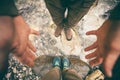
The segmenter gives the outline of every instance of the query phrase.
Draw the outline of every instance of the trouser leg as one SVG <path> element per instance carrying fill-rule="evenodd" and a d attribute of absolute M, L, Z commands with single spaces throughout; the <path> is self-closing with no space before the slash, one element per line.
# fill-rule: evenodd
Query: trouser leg
<path fill-rule="evenodd" d="M 64 15 L 66 8 L 62 6 L 61 1 L 62 0 L 45 0 L 46 6 L 50 13 L 54 22 L 58 27 L 62 27 L 64 22 Z"/>
<path fill-rule="evenodd" d="M 3 76 L 5 76 L 6 73 L 8 68 L 8 58 L 10 51 L 11 46 L 10 48 L 10 46 L 12 42 L 13 38 L 13 31 L 14 33 L 13 23 L 11 18 L 6 16 L 0 16 L 0 80 L 2 80 Z"/>
<path fill-rule="evenodd" d="M 73 69 L 65 69 L 67 70 L 63 70 L 63 72 L 62 76 L 63 80 L 82 80 L 82 78 L 78 75 L 77 71 L 76 71 Z"/>
<path fill-rule="evenodd" d="M 42 80 L 61 80 L 61 73 L 60 68 L 56 68 L 58 67 L 54 68 L 47 73 L 43 78 Z"/>
<path fill-rule="evenodd" d="M 77 1 L 73 1 L 73 3 L 69 4 L 68 8 L 68 12 L 67 21 L 65 25 L 67 26 L 65 27 L 73 27 L 77 25 L 78 23 L 82 18 L 89 10 L 91 6 L 92 6 L 95 1 L 96 0 L 75 0 Z"/>

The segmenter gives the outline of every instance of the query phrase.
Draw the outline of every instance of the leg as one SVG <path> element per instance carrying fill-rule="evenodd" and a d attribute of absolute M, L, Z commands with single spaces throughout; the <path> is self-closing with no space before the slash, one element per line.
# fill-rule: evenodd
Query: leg
<path fill-rule="evenodd" d="M 62 61 L 63 69 L 63 76 L 62 74 L 63 80 L 82 80 L 80 77 L 80 75 L 79 77 L 77 73 L 74 69 L 70 69 L 70 62 L 68 58 L 64 57 Z"/>
<path fill-rule="evenodd" d="M 62 7 L 61 2 L 61 0 L 45 0 L 46 6 L 50 13 L 54 22 L 57 26 L 62 27 L 62 23 L 63 24 L 65 9 L 67 8 Z"/>
<path fill-rule="evenodd" d="M 43 80 L 61 80 L 61 75 L 60 68 L 58 67 L 56 67 L 54 68 L 47 73 L 44 77 Z"/>
<path fill-rule="evenodd" d="M 45 0 L 46 6 L 50 13 L 54 22 L 57 26 L 56 33 L 55 31 L 55 36 L 58 37 L 61 33 L 63 25 L 64 19 L 64 15 L 66 8 L 61 5 L 61 0 Z"/>
<path fill-rule="evenodd" d="M 78 76 L 77 72 L 73 69 L 64 69 L 63 72 L 63 80 L 81 80 L 83 79 L 79 76 Z"/>
<path fill-rule="evenodd" d="M 53 66 L 54 68 L 47 73 L 46 76 L 44 76 L 43 80 L 61 80 L 61 72 L 60 68 L 61 64 L 61 58 L 56 56 L 55 58 L 54 56 L 53 62 Z"/>
<path fill-rule="evenodd" d="M 68 5 L 68 15 L 67 16 L 65 26 L 64 24 L 65 30 L 64 28 L 65 32 L 66 38 L 69 42 L 72 38 L 72 36 L 71 27 L 72 27 L 76 26 L 80 20 L 88 11 L 91 6 L 95 0 L 72 0 L 74 1 L 70 1 L 70 3 Z"/>
<path fill-rule="evenodd" d="M 13 31 L 14 33 L 13 29 L 14 30 L 13 26 L 12 22 L 13 23 L 11 18 L 6 16 L 0 16 L 0 78 L 1 80 L 7 71 L 8 67 L 8 56 L 10 52 L 10 46 L 12 42 L 13 36 Z"/>
<path fill-rule="evenodd" d="M 89 11 L 90 8 L 95 1 L 95 0 L 77 0 L 76 2 L 74 1 L 73 2 L 71 1 L 71 4 L 69 4 L 69 6 L 68 6 L 68 16 L 67 16 L 67 20 L 69 21 L 66 23 L 66 26 L 68 26 L 68 27 L 73 27 L 76 26 L 77 24 L 81 19 Z M 72 4 L 73 3 L 73 4 Z"/>

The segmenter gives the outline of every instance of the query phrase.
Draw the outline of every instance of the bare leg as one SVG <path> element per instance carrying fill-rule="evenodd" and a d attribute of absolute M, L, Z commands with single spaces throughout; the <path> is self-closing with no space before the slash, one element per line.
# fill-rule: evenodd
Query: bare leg
<path fill-rule="evenodd" d="M 73 69 L 65 69 L 67 70 L 63 70 L 63 80 L 81 80 L 83 79 L 79 76 L 78 76 L 77 72 Z"/>
<path fill-rule="evenodd" d="M 56 67 L 51 70 L 44 76 L 43 80 L 61 80 L 61 72 L 59 67 Z"/>

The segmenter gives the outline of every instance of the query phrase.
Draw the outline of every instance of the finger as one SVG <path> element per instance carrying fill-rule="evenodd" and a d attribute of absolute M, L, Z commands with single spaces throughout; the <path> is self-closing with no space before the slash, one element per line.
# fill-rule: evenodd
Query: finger
<path fill-rule="evenodd" d="M 31 58 L 27 57 L 26 59 L 22 59 L 22 63 L 30 67 L 33 67 L 34 66 L 34 62 L 35 61 L 31 60 Z"/>
<path fill-rule="evenodd" d="M 25 57 L 26 52 L 27 51 L 25 51 L 22 56 L 14 55 L 22 64 L 25 64 L 25 62 L 27 59 L 26 55 Z"/>
<path fill-rule="evenodd" d="M 34 61 L 32 61 L 29 57 L 29 62 L 27 62 L 27 64 L 29 67 L 33 67 L 34 65 Z"/>
<path fill-rule="evenodd" d="M 34 61 L 27 57 L 26 58 L 22 58 L 21 60 L 21 64 L 22 62 L 25 66 L 26 65 L 30 67 L 33 67 L 34 65 Z"/>
<path fill-rule="evenodd" d="M 30 58 L 25 55 L 21 57 L 17 57 L 17 58 L 21 63 L 30 67 L 34 66 L 34 61 Z M 25 52 L 25 54 L 26 54 L 26 53 Z"/>
<path fill-rule="evenodd" d="M 41 34 L 37 31 L 33 29 L 30 29 L 30 33 L 33 34 L 38 35 Z"/>
<path fill-rule="evenodd" d="M 113 67 L 119 56 L 119 52 L 117 52 L 113 50 L 108 53 L 107 54 L 105 57 L 104 64 L 103 64 L 105 72 L 108 77 L 111 77 L 112 75 L 112 71 Z"/>
<path fill-rule="evenodd" d="M 13 45 L 11 49 L 11 52 L 16 56 L 22 56 L 26 48 L 25 49 L 26 44 L 23 44 L 23 48 L 20 44 L 17 43 Z"/>
<path fill-rule="evenodd" d="M 95 51 L 94 52 L 89 54 L 85 56 L 86 59 L 90 59 L 96 57 L 97 57 L 97 50 Z"/>
<path fill-rule="evenodd" d="M 96 30 L 91 30 L 93 31 L 89 31 L 85 34 L 88 35 L 95 35 L 96 34 Z"/>
<path fill-rule="evenodd" d="M 28 41 L 28 48 L 32 50 L 34 52 L 36 52 L 36 49 L 31 42 L 32 41 Z"/>
<path fill-rule="evenodd" d="M 23 59 L 29 58 L 34 61 L 36 58 L 35 56 L 29 48 L 28 47 L 24 54 L 24 55 L 18 58 Z"/>
<path fill-rule="evenodd" d="M 86 50 L 84 51 L 87 51 L 97 48 L 98 45 L 96 41 L 95 43 L 94 43 L 88 47 L 84 49 Z"/>
<path fill-rule="evenodd" d="M 31 67 L 35 65 L 34 64 L 35 56 L 30 54 L 33 54 L 31 53 L 27 50 L 26 50 L 24 54 L 20 57 L 21 56 L 15 56 L 21 63 L 27 65 Z"/>
<path fill-rule="evenodd" d="M 34 65 L 34 61 L 36 57 L 35 56 L 30 50 L 28 47 L 26 53 L 27 54 L 23 55 L 27 57 L 27 61 L 26 59 L 25 64 L 29 66 L 29 67 L 33 67 Z"/>
<path fill-rule="evenodd" d="M 35 56 L 29 48 L 27 51 L 27 56 L 30 58 L 32 58 L 30 59 L 34 61 L 36 58 Z"/>
<path fill-rule="evenodd" d="M 97 56 L 96 58 L 90 61 L 89 63 L 91 66 L 95 66 L 99 65 L 103 62 L 103 58 L 101 57 L 98 58 Z"/>

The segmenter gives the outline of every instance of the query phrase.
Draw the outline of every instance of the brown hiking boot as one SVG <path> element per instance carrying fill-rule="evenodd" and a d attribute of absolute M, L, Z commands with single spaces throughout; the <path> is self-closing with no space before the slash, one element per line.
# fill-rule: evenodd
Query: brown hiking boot
<path fill-rule="evenodd" d="M 55 37 L 59 37 L 60 36 L 63 29 L 62 27 L 57 27 L 55 31 Z"/>
<path fill-rule="evenodd" d="M 66 38 L 69 42 L 72 38 L 72 33 L 71 28 L 64 28 Z"/>

